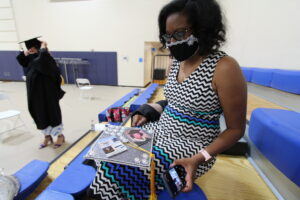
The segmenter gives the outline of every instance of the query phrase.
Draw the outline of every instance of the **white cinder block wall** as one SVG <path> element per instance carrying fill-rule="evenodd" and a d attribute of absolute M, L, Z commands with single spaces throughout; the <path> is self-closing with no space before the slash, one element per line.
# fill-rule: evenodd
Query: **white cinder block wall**
<path fill-rule="evenodd" d="M 11 1 L 16 21 L 17 33 L 0 32 L 0 50 L 18 50 L 18 45 L 2 42 L 7 41 L 27 39 L 35 35 L 42 35 L 44 40 L 48 41 L 50 50 L 61 51 L 117 51 L 118 71 L 118 77 L 119 85 L 138 86 L 144 86 L 144 63 L 139 62 L 139 58 L 144 58 L 144 41 L 158 41 L 158 30 L 157 19 L 160 8 L 170 0 L 10 0 L 0 0 L 0 17 L 11 16 L 11 12 L 4 8 Z M 270 68 L 300 69 L 300 41 L 299 37 L 300 33 L 300 12 L 296 12 L 300 6 L 300 1 L 296 0 L 218 0 L 221 4 L 227 19 L 228 41 L 223 49 L 238 60 L 241 66 L 246 66 Z M 0 29 L 13 28 L 15 24 L 0 22 Z"/>
<path fill-rule="evenodd" d="M 267 68 L 297 69 L 300 70 L 300 62 L 298 58 L 300 58 L 300 27 L 299 23 L 300 19 L 300 12 L 298 11 L 300 7 L 300 1 L 296 0 L 218 0 L 224 9 L 224 12 L 227 18 L 228 28 L 228 42 L 225 48 L 227 52 L 238 60 L 241 66 L 247 66 Z"/>

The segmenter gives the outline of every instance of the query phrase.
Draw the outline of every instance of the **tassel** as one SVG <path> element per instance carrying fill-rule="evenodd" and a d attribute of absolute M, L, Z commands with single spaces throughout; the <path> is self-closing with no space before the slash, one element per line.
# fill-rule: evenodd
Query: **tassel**
<path fill-rule="evenodd" d="M 151 159 L 150 176 L 150 192 L 151 190 L 150 196 L 150 200 L 156 200 L 156 196 L 155 181 L 155 163 L 154 158 L 155 158 L 154 154 L 151 153 L 150 155 Z"/>

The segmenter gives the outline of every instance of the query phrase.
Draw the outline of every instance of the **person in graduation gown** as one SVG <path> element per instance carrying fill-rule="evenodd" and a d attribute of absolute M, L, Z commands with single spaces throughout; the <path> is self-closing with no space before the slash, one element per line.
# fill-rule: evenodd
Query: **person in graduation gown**
<path fill-rule="evenodd" d="M 59 103 L 60 99 L 63 97 L 65 92 L 61 88 L 61 80 L 60 73 L 55 61 L 48 51 L 46 42 L 42 42 L 35 38 L 25 41 L 25 45 L 28 50 L 26 51 L 21 51 L 17 58 L 19 63 L 25 70 L 27 93 L 28 109 L 38 129 L 41 130 L 45 137 L 43 143 L 39 145 L 42 148 L 46 147 L 49 143 L 53 143 L 53 137 L 58 137 L 53 148 L 58 148 L 65 142 L 65 138 L 62 133 L 63 129 L 61 111 Z"/>

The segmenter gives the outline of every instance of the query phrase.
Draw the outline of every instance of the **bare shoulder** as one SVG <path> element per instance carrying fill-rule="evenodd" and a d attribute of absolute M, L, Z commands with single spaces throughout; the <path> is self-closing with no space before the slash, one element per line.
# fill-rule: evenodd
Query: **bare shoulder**
<path fill-rule="evenodd" d="M 214 75 L 214 79 L 216 80 L 222 78 L 220 79 L 228 78 L 230 79 L 241 75 L 241 70 L 239 65 L 237 61 L 232 57 L 228 56 L 223 56 L 225 57 L 221 58 L 217 64 Z"/>
<path fill-rule="evenodd" d="M 214 88 L 218 86 L 225 84 L 227 82 L 232 82 L 230 83 L 238 82 L 242 82 L 243 80 L 243 76 L 239 65 L 237 61 L 232 57 L 228 56 L 223 56 L 225 57 L 221 58 L 217 64 L 214 75 L 213 80 L 213 82 Z"/>
<path fill-rule="evenodd" d="M 237 61 L 232 57 L 228 56 L 223 56 L 225 57 L 221 58 L 217 64 L 216 70 L 217 74 L 218 72 L 225 73 L 231 72 L 231 73 L 235 71 L 240 71 L 240 67 Z"/>

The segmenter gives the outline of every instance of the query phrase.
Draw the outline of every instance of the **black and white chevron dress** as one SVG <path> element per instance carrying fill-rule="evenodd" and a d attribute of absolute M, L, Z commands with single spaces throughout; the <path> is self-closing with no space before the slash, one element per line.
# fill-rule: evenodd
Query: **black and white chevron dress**
<path fill-rule="evenodd" d="M 212 143 L 218 136 L 220 132 L 219 119 L 222 109 L 217 95 L 212 87 L 212 80 L 216 65 L 221 58 L 226 55 L 224 52 L 217 52 L 206 57 L 199 67 L 186 79 L 182 83 L 178 83 L 177 78 L 180 66 L 180 62 L 174 61 L 167 82 L 164 88 L 164 94 L 168 103 L 161 116 L 159 121 L 145 125 L 144 128 L 155 130 L 156 135 L 153 148 L 153 152 L 155 155 L 155 160 L 156 168 L 155 172 L 156 188 L 158 192 L 164 188 L 161 178 L 162 173 L 168 169 L 170 164 L 176 159 L 191 157 L 196 154 L 204 147 Z M 149 187 L 150 181 L 149 177 L 150 173 L 148 170 L 105 162 L 97 162 L 98 169 L 96 177 L 90 187 L 90 191 L 99 199 L 110 200 L 128 199 L 135 200 L 140 200 L 149 199 L 150 191 Z M 197 171 L 197 177 L 201 176 L 213 166 L 215 159 L 211 162 L 200 165 Z"/>

